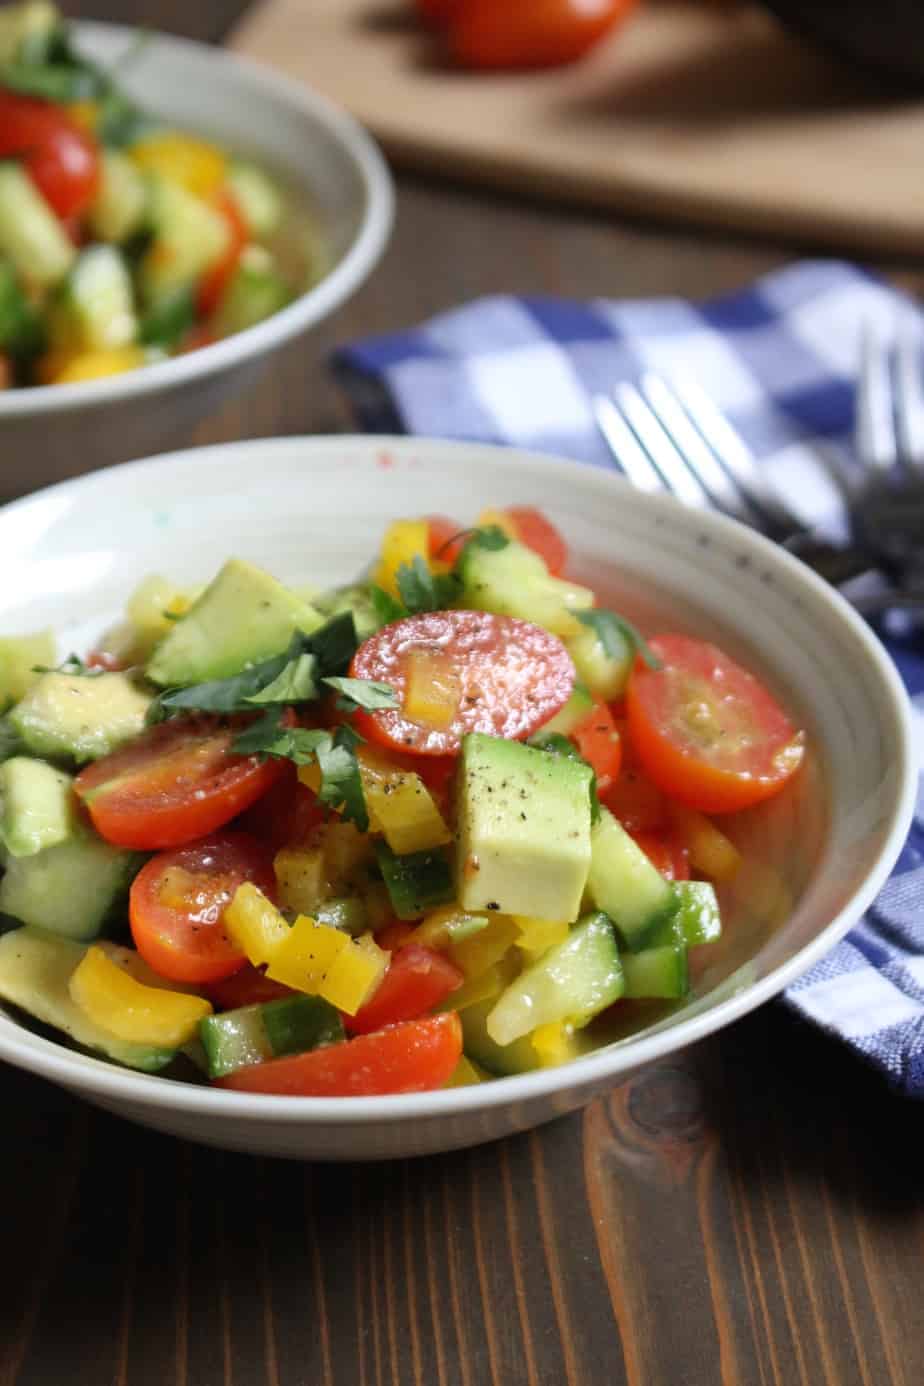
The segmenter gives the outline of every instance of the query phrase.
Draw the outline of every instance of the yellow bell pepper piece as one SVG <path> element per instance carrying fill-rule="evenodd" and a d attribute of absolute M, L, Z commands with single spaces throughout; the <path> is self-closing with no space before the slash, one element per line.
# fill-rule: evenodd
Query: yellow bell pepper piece
<path fill-rule="evenodd" d="M 542 1067 L 552 1067 L 566 1063 L 580 1056 L 583 1051 L 583 1047 L 576 1038 L 572 1026 L 560 1021 L 538 1026 L 532 1033 L 531 1042 Z"/>
<path fill-rule="evenodd" d="M 105 378 L 139 368 L 146 363 L 145 350 L 139 346 L 128 345 L 122 347 L 83 352 L 71 357 L 60 365 L 53 377 L 52 383 L 62 384 L 84 382 Z"/>
<path fill-rule="evenodd" d="M 403 565 L 411 565 L 416 555 L 427 561 L 429 545 L 429 526 L 425 520 L 400 520 L 389 525 L 383 538 L 380 561 L 375 578 L 376 582 L 393 597 L 401 598 L 397 582 L 398 569 Z"/>
<path fill-rule="evenodd" d="M 492 508 L 485 508 L 478 517 L 477 525 L 479 528 L 496 527 L 500 528 L 511 541 L 518 542 L 519 536 L 515 524 L 511 518 L 502 511 Z"/>
<path fill-rule="evenodd" d="M 193 1039 L 197 1034 L 200 1020 L 212 1013 L 212 1006 L 203 998 L 146 985 L 136 980 L 120 967 L 99 947 L 91 946 L 69 980 L 70 998 L 94 1024 L 125 1041 L 166 1048 L 177 1048 Z"/>
<path fill-rule="evenodd" d="M 363 747 L 358 753 L 361 780 L 373 830 L 382 832 L 393 851 L 400 855 L 427 850 L 448 843 L 452 836 L 432 796 L 419 776 L 413 772 L 400 770 L 380 760 Z"/>
<path fill-rule="evenodd" d="M 488 1076 L 464 1055 L 462 1055 L 453 1073 L 443 1086 L 447 1088 L 454 1088 L 480 1084 Z"/>
<path fill-rule="evenodd" d="M 408 661 L 403 706 L 404 714 L 411 720 L 439 730 L 449 726 L 457 713 L 462 695 L 462 684 L 452 663 L 443 653 L 421 650 L 413 650 Z"/>
<path fill-rule="evenodd" d="M 570 927 L 567 922 L 555 922 L 520 916 L 512 916 L 520 934 L 516 941 L 518 947 L 532 959 L 542 955 L 550 948 L 565 941 L 569 935 Z"/>
<path fill-rule="evenodd" d="M 486 928 L 459 943 L 452 945 L 450 952 L 451 959 L 464 973 L 467 979 L 478 977 L 494 964 L 499 963 L 517 939 L 518 929 L 513 919 L 504 915 L 495 915 Z"/>
<path fill-rule="evenodd" d="M 323 853 L 321 847 L 313 848 L 286 848 L 279 851 L 274 858 L 274 869 L 277 881 L 280 904 L 285 908 L 304 914 L 311 915 L 322 900 L 329 896 Z"/>
<path fill-rule="evenodd" d="M 340 951 L 325 976 L 319 988 L 319 994 L 331 1004 L 350 1015 L 355 1015 L 360 1008 L 375 992 L 387 969 L 391 954 L 378 947 L 370 934 L 366 934 Z"/>
<path fill-rule="evenodd" d="M 468 980 L 459 988 L 448 996 L 438 1009 L 442 1011 L 462 1011 L 469 1007 L 498 996 L 506 989 L 511 979 L 511 970 L 499 963 L 495 963 L 478 975 Z"/>
<path fill-rule="evenodd" d="M 340 952 L 349 946 L 349 936 L 335 928 L 319 924 L 309 916 L 299 915 L 286 937 L 274 948 L 267 964 L 267 974 L 271 979 L 305 992 L 316 995 L 327 973 Z"/>
<path fill-rule="evenodd" d="M 734 843 L 723 833 L 701 812 L 671 802 L 668 806 L 671 818 L 688 852 L 690 865 L 713 881 L 726 881 L 736 874 L 741 864 L 741 855 Z"/>
<path fill-rule="evenodd" d="M 128 152 L 133 160 L 141 170 L 181 185 L 194 195 L 206 199 L 213 197 L 225 182 L 227 171 L 227 160 L 221 149 L 209 142 L 181 133 L 168 131 L 147 136 L 136 142 Z"/>
<path fill-rule="evenodd" d="M 254 966 L 268 963 L 292 932 L 286 921 L 276 908 L 258 888 L 249 882 L 239 886 L 234 896 L 223 912 L 222 921 L 228 934 L 242 950 Z"/>

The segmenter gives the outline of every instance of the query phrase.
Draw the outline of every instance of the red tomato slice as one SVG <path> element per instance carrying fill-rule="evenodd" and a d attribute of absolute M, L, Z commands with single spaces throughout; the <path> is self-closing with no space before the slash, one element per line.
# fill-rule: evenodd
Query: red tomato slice
<path fill-rule="evenodd" d="M 624 766 L 619 775 L 600 795 L 601 801 L 629 832 L 659 830 L 668 824 L 666 798 L 645 774 L 633 768 Z"/>
<path fill-rule="evenodd" d="M 218 1011 L 231 1010 L 254 1004 L 260 1004 L 293 995 L 292 989 L 267 977 L 263 971 L 247 963 L 231 976 L 208 984 L 205 988 L 208 998 Z"/>
<path fill-rule="evenodd" d="M 512 521 L 520 542 L 536 552 L 545 562 L 551 575 L 557 576 L 565 569 L 568 558 L 568 550 L 564 539 L 557 527 L 538 508 L 523 506 L 519 507 L 508 507 L 504 512 Z"/>
<path fill-rule="evenodd" d="M 195 841 L 229 822 L 262 795 L 282 773 L 281 761 L 234 755 L 230 749 L 236 729 L 211 717 L 180 718 L 155 726 L 118 751 L 86 767 L 76 778 L 75 791 L 86 805 L 97 831 L 108 841 L 120 846 L 149 850 L 172 847 Z"/>
<path fill-rule="evenodd" d="M 592 767 L 596 775 L 598 792 L 603 792 L 611 785 L 618 775 L 622 759 L 622 745 L 618 729 L 608 706 L 598 698 L 589 712 L 572 731 L 571 738 L 581 755 Z"/>
<path fill-rule="evenodd" d="M 689 880 L 690 875 L 687 851 L 674 835 L 654 833 L 655 832 L 633 832 L 631 835 L 655 866 L 668 880 L 677 881 Z"/>
<path fill-rule="evenodd" d="M 223 912 L 239 885 L 249 880 L 271 897 L 276 891 L 271 855 L 263 845 L 242 833 L 227 832 L 155 856 L 138 873 L 130 889 L 129 914 L 132 935 L 139 953 L 157 973 L 172 980 L 196 983 L 214 982 L 231 975 L 245 965 L 245 956 L 227 934 L 222 923 Z"/>
<path fill-rule="evenodd" d="M 247 227 L 237 203 L 229 192 L 222 191 L 216 199 L 217 207 L 224 217 L 230 233 L 227 249 L 217 263 L 204 273 L 199 283 L 197 294 L 197 310 L 200 317 L 208 317 L 217 307 L 231 278 L 235 271 L 248 238 Z"/>
<path fill-rule="evenodd" d="M 478 68 L 528 68 L 554 66 L 574 61 L 588 51 L 634 8 L 635 0 L 476 0 L 466 0 L 450 18 L 449 39 L 452 53 L 463 65 Z"/>
<path fill-rule="evenodd" d="M 630 733 L 635 751 L 652 781 L 665 793 L 690 807 L 717 814 L 740 810 L 775 795 L 800 766 L 804 755 L 804 738 L 760 681 L 713 645 L 680 635 L 663 635 L 650 643 L 664 666 L 655 672 L 638 660 L 628 683 L 627 702 Z"/>
<path fill-rule="evenodd" d="M 455 537 L 463 534 L 464 527 L 448 517 L 441 515 L 431 515 L 426 517 L 428 528 L 428 551 L 431 558 L 440 559 L 450 564 L 454 563 L 464 546 L 465 539 Z"/>
<path fill-rule="evenodd" d="M 290 762 L 283 762 L 277 781 L 241 817 L 236 826 L 278 849 L 306 844 L 315 828 L 327 819 L 328 812 L 312 791 L 298 780 L 296 766 Z"/>
<path fill-rule="evenodd" d="M 344 1027 L 353 1034 L 367 1034 L 393 1024 L 415 1019 L 432 1009 L 463 984 L 465 975 L 439 952 L 417 944 L 408 944 L 393 955 L 389 968 L 370 1001 L 353 1016 L 344 1015 Z"/>
<path fill-rule="evenodd" d="M 351 676 L 386 682 L 394 688 L 403 704 L 407 685 L 409 661 L 416 650 L 443 656 L 447 673 L 459 688 L 459 701 L 448 727 L 427 726 L 409 719 L 401 709 L 354 715 L 359 731 L 394 750 L 429 756 L 457 755 L 464 735 L 475 730 L 510 739 L 524 739 L 550 719 L 569 698 L 574 682 L 574 669 L 564 645 L 552 634 L 528 622 L 478 611 L 452 610 L 425 613 L 391 624 L 370 637 L 353 656 Z"/>
<path fill-rule="evenodd" d="M 64 220 L 79 216 L 87 209 L 95 194 L 99 179 L 99 159 L 96 144 L 56 104 L 0 90 L 0 157 L 20 156 L 31 178 L 58 216 Z"/>
<path fill-rule="evenodd" d="M 451 1012 L 410 1022 L 298 1055 L 275 1059 L 238 1070 L 216 1081 L 218 1085 L 236 1090 L 280 1095 L 325 1097 L 372 1096 L 433 1090 L 442 1086 L 451 1076 L 462 1053 L 462 1031 L 458 1015 Z"/>

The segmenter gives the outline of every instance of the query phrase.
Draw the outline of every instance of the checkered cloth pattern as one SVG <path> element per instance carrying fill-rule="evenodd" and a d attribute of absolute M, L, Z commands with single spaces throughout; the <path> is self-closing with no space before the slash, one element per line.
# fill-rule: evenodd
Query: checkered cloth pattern
<path fill-rule="evenodd" d="M 648 371 L 695 378 L 735 426 L 763 466 L 771 486 L 778 486 L 806 520 L 836 539 L 845 533 L 844 507 L 830 467 L 855 467 L 851 444 L 861 325 L 871 324 L 887 335 L 898 323 L 924 341 L 924 319 L 914 302 L 854 265 L 811 260 L 766 276 L 744 290 L 700 305 L 677 299 L 576 301 L 506 296 L 486 297 L 444 313 L 419 327 L 351 345 L 335 353 L 332 365 L 364 428 L 498 443 L 567 456 L 581 463 L 606 467 L 613 465 L 592 417 L 591 397 Z M 795 1011 L 853 1047 L 904 1093 L 924 1097 L 924 639 L 919 626 L 900 625 L 897 618 L 882 633 L 911 696 L 921 771 L 916 820 L 894 872 L 872 907 L 841 944 L 788 989 L 784 999 Z"/>

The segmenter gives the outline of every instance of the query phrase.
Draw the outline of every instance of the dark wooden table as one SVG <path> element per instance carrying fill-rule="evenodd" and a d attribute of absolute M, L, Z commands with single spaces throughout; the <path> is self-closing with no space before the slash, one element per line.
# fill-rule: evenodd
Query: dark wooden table
<path fill-rule="evenodd" d="M 884 1386 L 924 1382 L 924 1107 L 899 1100 L 852 1058 L 773 1004 L 723 1033 L 656 1067 L 581 1113 L 514 1140 L 444 1157 L 381 1165 L 303 1166 L 218 1153 L 137 1130 L 13 1069 L 0 1072 L 3 1292 L 0 1296 L 0 1386 L 547 1386 Z M 462 299 L 492 291 L 641 295 L 662 292 L 699 295 L 735 286 L 798 253 L 798 248 L 731 241 L 675 229 L 646 228 L 401 176 L 397 228 L 388 256 L 369 284 L 325 329 L 288 352 L 262 389 L 203 428 L 193 441 L 341 429 L 349 420 L 323 369 L 325 354 L 337 341 L 410 323 Z M 93 0 L 65 7 L 218 40 L 241 6 L 229 0 Z"/>

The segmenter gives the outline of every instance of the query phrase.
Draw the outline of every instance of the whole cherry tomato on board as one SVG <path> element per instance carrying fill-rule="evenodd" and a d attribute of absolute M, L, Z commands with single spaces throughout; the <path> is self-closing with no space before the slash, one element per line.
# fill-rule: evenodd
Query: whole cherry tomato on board
<path fill-rule="evenodd" d="M 450 17 L 448 31 L 449 46 L 454 57 L 465 66 L 476 68 L 538 68 L 567 64 L 583 56 L 633 10 L 637 0 L 462 0 Z"/>

